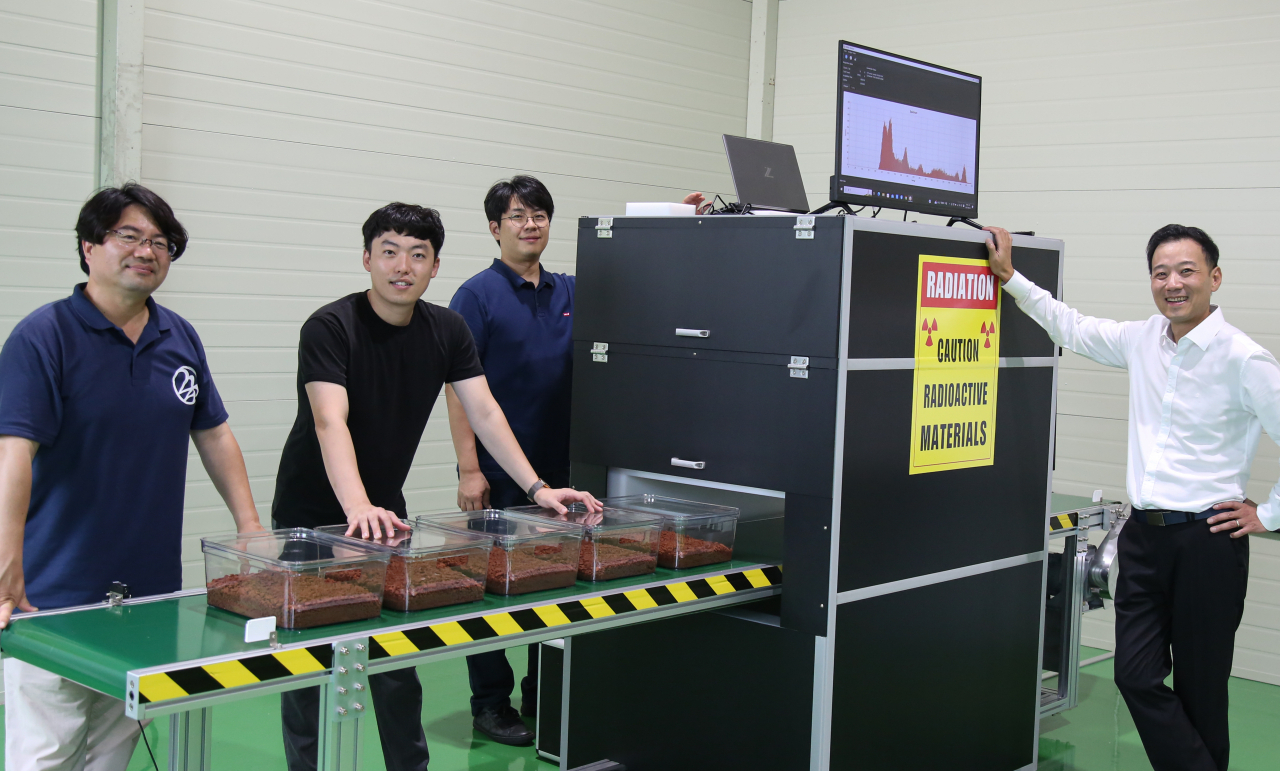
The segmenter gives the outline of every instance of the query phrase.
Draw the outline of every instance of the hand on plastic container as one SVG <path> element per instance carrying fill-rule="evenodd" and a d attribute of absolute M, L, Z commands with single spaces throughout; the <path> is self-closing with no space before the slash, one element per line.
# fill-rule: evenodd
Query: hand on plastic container
<path fill-rule="evenodd" d="M 254 520 L 246 523 L 237 530 L 237 534 L 250 534 L 260 532 L 266 532 L 266 529 L 259 520 Z"/>
<path fill-rule="evenodd" d="M 382 538 L 384 534 L 389 535 L 398 530 L 411 530 L 412 526 L 400 519 L 394 512 L 369 504 L 365 504 L 354 508 L 347 513 L 349 526 L 345 535 L 350 536 L 354 534 L 362 538 Z"/>
<path fill-rule="evenodd" d="M 490 501 L 490 486 L 482 471 L 460 472 L 457 501 L 460 511 L 474 511 L 488 509 Z"/>
<path fill-rule="evenodd" d="M 562 488 L 556 489 L 544 487 L 539 489 L 534 495 L 535 503 L 544 508 L 551 509 L 560 514 L 567 513 L 565 504 L 576 502 L 583 504 L 589 513 L 595 513 L 603 510 L 602 504 L 588 492 L 579 491 L 569 488 Z"/>
<path fill-rule="evenodd" d="M 1212 508 L 1220 510 L 1221 514 L 1214 515 L 1207 520 L 1211 527 L 1211 532 L 1230 531 L 1232 538 L 1238 538 L 1252 532 L 1267 532 L 1257 515 L 1257 504 L 1251 500 L 1247 499 L 1241 502 L 1231 501 L 1218 504 Z"/>

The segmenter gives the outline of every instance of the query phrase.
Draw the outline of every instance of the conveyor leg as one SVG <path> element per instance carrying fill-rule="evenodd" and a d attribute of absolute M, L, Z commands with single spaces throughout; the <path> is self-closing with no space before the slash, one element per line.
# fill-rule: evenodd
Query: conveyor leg
<path fill-rule="evenodd" d="M 203 708 L 172 714 L 169 720 L 170 735 L 168 768 L 172 771 L 211 771 L 212 717 L 211 709 Z"/>
<path fill-rule="evenodd" d="M 344 719 L 334 719 L 337 708 L 335 686 L 331 684 L 321 685 L 321 700 L 318 745 L 318 764 L 317 771 L 359 771 L 359 742 L 362 719 L 348 716 Z"/>

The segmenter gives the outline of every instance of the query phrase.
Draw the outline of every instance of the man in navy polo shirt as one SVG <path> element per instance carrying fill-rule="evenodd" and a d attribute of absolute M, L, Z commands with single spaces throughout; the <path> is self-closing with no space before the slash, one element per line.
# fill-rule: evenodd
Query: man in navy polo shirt
<path fill-rule="evenodd" d="M 187 234 L 165 201 L 148 189 L 132 183 L 99 191 L 82 208 L 76 228 L 81 268 L 90 277 L 68 297 L 39 308 L 17 324 L 0 352 L 0 630 L 8 624 L 11 613 L 102 602 L 113 581 L 124 582 L 136 596 L 172 592 L 181 589 L 181 543 L 188 440 L 193 441 L 208 472 L 242 532 L 261 530 L 240 449 L 231 431 L 198 335 L 189 323 L 150 298 L 187 245 Z M 139 726 L 125 716 L 122 702 L 10 657 L 5 660 L 6 771 L 125 769 L 140 734 Z"/>
<path fill-rule="evenodd" d="M 470 327 L 489 385 L 525 454 L 553 488 L 569 486 L 569 427 L 572 350 L 573 276 L 548 272 L 539 263 L 547 244 L 554 203 L 546 186 L 531 176 L 517 176 L 493 185 L 483 202 L 491 231 L 501 250 L 491 266 L 465 282 L 455 294 L 449 307 L 461 314 Z M 459 461 L 458 504 L 464 510 L 511 507 L 523 503 L 525 495 L 477 440 L 454 392 L 446 387 L 451 433 Z M 474 727 L 498 742 L 515 745 L 527 745 L 535 738 L 509 703 L 515 677 L 503 650 L 468 657 Z M 529 673 L 521 683 L 523 713 L 532 716 L 536 703 L 537 646 L 529 646 Z"/>

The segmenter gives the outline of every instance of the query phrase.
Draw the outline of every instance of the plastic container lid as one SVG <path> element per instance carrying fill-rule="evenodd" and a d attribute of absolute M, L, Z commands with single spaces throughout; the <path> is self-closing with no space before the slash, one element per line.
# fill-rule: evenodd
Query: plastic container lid
<path fill-rule="evenodd" d="M 740 508 L 702 503 L 648 494 L 635 495 L 607 498 L 601 502 L 607 506 L 620 508 L 635 512 L 649 513 L 688 524 L 704 520 L 730 518 L 737 519 L 740 515 Z"/>
<path fill-rule="evenodd" d="M 463 531 L 444 527 L 420 520 L 413 524 L 413 529 L 408 531 L 397 531 L 391 535 L 376 539 L 363 539 L 356 534 L 345 536 L 348 525 L 336 525 L 314 528 L 315 532 L 342 538 L 368 547 L 388 550 L 393 553 L 405 556 L 415 556 L 479 546 L 491 543 L 492 538 L 483 534 Z"/>
<path fill-rule="evenodd" d="M 618 530 L 632 530 L 645 527 L 659 527 L 664 520 L 663 516 L 657 513 L 636 511 L 607 506 L 600 513 L 589 513 L 584 504 L 575 502 L 567 505 L 568 510 L 567 514 L 558 514 L 552 509 L 534 505 L 510 508 L 505 510 L 515 514 L 546 518 L 556 522 L 568 522 L 582 526 L 587 533 L 605 533 Z"/>
<path fill-rule="evenodd" d="M 247 557 L 259 562 L 288 570 L 367 562 L 372 559 L 386 562 L 390 560 L 391 551 L 385 548 L 304 528 L 289 528 L 262 532 L 201 538 L 202 552 L 236 558 Z"/>
<path fill-rule="evenodd" d="M 584 532 L 582 525 L 493 509 L 425 515 L 419 517 L 414 521 L 459 532 L 483 534 L 502 547 L 509 550 L 524 542 L 553 537 L 570 537 L 581 538 Z"/>

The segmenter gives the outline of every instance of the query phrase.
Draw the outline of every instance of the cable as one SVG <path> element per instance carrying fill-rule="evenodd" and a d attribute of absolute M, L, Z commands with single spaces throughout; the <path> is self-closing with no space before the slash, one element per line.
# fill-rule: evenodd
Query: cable
<path fill-rule="evenodd" d="M 876 218 L 880 212 L 881 212 L 882 208 L 876 208 L 872 214 L 871 216 L 872 218 Z"/>
<path fill-rule="evenodd" d="M 904 222 L 907 222 L 908 210 L 904 210 L 903 219 Z"/>
<path fill-rule="evenodd" d="M 140 719 L 138 722 L 140 733 L 152 762 L 154 768 L 158 771 L 158 765 L 147 738 L 145 734 L 145 730 Z"/>
<path fill-rule="evenodd" d="M 751 214 L 752 205 L 749 203 L 736 202 L 732 203 L 725 202 L 718 193 L 713 200 L 721 203 L 720 208 L 713 208 L 709 213 L 710 215 L 733 214 Z"/>

